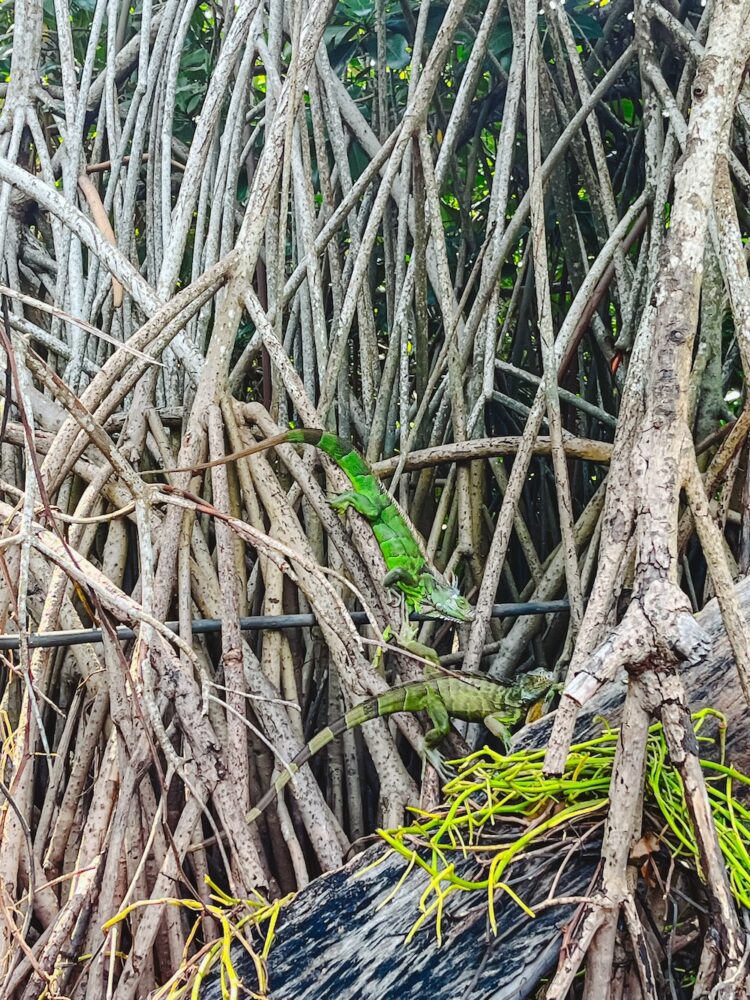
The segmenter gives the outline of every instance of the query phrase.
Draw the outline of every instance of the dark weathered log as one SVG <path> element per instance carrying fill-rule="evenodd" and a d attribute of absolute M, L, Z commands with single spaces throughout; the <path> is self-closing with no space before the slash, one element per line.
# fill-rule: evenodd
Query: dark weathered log
<path fill-rule="evenodd" d="M 419 914 L 419 900 L 428 880 L 424 873 L 413 871 L 391 901 L 380 907 L 403 873 L 406 862 L 394 855 L 373 870 L 359 874 L 385 851 L 378 843 L 338 871 L 322 876 L 296 896 L 281 916 L 268 963 L 271 1000 L 351 1000 L 374 997 L 385 1000 L 484 998 L 516 1000 L 530 996 L 556 965 L 565 925 L 574 910 L 572 904 L 544 909 L 532 920 L 505 896 L 498 907 L 499 933 L 495 938 L 487 925 L 485 900 L 468 905 L 466 899 L 449 900 L 443 924 L 444 944 L 436 945 L 434 921 L 428 922 L 408 945 L 403 941 Z M 713 654 L 701 665 L 685 668 L 685 680 L 693 708 L 711 706 L 723 712 L 728 719 L 727 748 L 728 761 L 741 771 L 750 771 L 750 728 L 731 653 L 714 601 L 698 618 L 713 640 Z M 532 908 L 547 897 L 561 862 L 560 850 L 514 869 L 513 888 Z M 593 838 L 573 852 L 555 891 L 556 897 L 585 894 L 597 867 L 599 841 Z M 623 698 L 625 678 L 620 683 L 609 685 L 581 715 L 575 734 L 580 738 L 595 727 L 596 714 L 616 724 Z M 548 718 L 526 729 L 516 740 L 518 746 L 544 746 L 551 725 Z M 251 989 L 256 984 L 251 961 L 237 950 L 236 967 Z M 222 990 L 214 978 L 201 994 L 203 1000 L 219 1000 Z M 750 608 L 750 580 L 737 587 L 746 617 Z"/>
<path fill-rule="evenodd" d="M 404 1000 L 421 997 L 445 1000 L 465 997 L 524 998 L 556 963 L 561 929 L 572 913 L 570 906 L 546 910 L 533 921 L 505 896 L 498 908 L 499 935 L 493 936 L 486 922 L 486 900 L 474 901 L 472 911 L 463 899 L 447 903 L 442 947 L 436 944 L 434 921 L 428 922 L 408 945 L 404 939 L 420 913 L 419 901 L 426 884 L 426 875 L 412 872 L 393 900 L 379 906 L 404 873 L 405 861 L 396 855 L 363 875 L 358 874 L 385 851 L 382 843 L 368 849 L 344 868 L 316 879 L 284 910 L 268 961 L 271 1000 L 351 1000 L 377 997 L 381 1000 Z M 543 899 L 560 861 L 549 858 L 512 884 L 515 890 L 530 904 Z M 560 894 L 584 894 L 599 858 L 596 843 L 570 866 L 559 887 Z M 236 967 L 251 988 L 257 985 L 250 960 L 237 949 Z M 201 995 L 206 1000 L 219 1000 L 222 992 L 216 978 Z"/>

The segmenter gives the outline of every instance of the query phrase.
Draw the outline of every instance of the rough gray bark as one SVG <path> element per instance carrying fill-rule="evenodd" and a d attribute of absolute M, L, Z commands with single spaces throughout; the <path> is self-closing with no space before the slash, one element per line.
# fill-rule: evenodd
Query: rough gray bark
<path fill-rule="evenodd" d="M 417 916 L 426 876 L 414 871 L 391 901 L 379 908 L 404 872 L 405 861 L 396 855 L 362 876 L 361 871 L 384 853 L 384 846 L 378 842 L 341 869 L 316 879 L 282 911 L 268 962 L 271 1000 L 318 1000 L 321 996 L 344 1000 L 377 996 L 381 1000 L 404 1000 L 428 996 L 433 1000 L 517 1000 L 535 996 L 541 980 L 555 969 L 565 925 L 575 908 L 571 905 L 544 910 L 532 921 L 506 897 L 499 908 L 497 939 L 489 931 L 483 899 L 473 907 L 448 903 L 444 944 L 438 948 L 432 923 L 420 931 L 409 945 L 403 941 Z M 750 770 L 750 727 L 729 644 L 715 600 L 697 618 L 712 644 L 712 651 L 703 663 L 686 667 L 684 681 L 693 711 L 711 705 L 727 717 L 727 759 L 738 770 Z M 517 865 L 512 874 L 512 886 L 532 907 L 546 896 L 566 851 L 563 847 L 544 864 Z M 585 895 L 598 863 L 601 838 L 594 837 L 570 858 L 555 895 Z M 578 717 L 576 739 L 597 730 L 596 715 L 617 723 L 622 707 L 627 679 L 623 676 L 605 687 Z M 554 717 L 548 717 L 520 732 L 515 745 L 538 748 L 546 744 Z M 254 987 L 252 964 L 238 948 L 236 965 L 249 989 Z M 736 588 L 744 613 L 750 613 L 750 583 L 749 579 Z M 222 994 L 215 979 L 201 993 L 201 1000 L 219 1000 Z"/>

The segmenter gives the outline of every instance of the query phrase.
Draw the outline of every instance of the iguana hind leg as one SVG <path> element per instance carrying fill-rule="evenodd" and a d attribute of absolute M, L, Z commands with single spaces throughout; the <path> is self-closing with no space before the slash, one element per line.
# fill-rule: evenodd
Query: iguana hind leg
<path fill-rule="evenodd" d="M 437 772 L 445 783 L 451 776 L 444 766 L 442 757 L 436 747 L 450 731 L 450 717 L 444 702 L 437 692 L 433 691 L 428 694 L 426 710 L 434 726 L 425 734 L 424 743 L 424 758 Z"/>
<path fill-rule="evenodd" d="M 373 521 L 377 519 L 381 512 L 381 505 L 375 500 L 363 494 L 352 491 L 346 491 L 330 497 L 327 503 L 334 509 L 342 513 L 351 507 L 368 520 Z"/>
<path fill-rule="evenodd" d="M 397 637 L 398 644 L 406 650 L 424 659 L 430 660 L 435 663 L 439 663 L 439 659 L 438 655 L 434 649 L 418 641 L 414 638 L 417 632 L 417 629 L 406 618 Z"/>
<path fill-rule="evenodd" d="M 442 756 L 438 750 L 434 747 L 430 748 L 425 747 L 424 756 L 424 761 L 430 765 L 437 773 L 444 784 L 453 778 L 454 774 L 446 767 Z"/>
<path fill-rule="evenodd" d="M 425 746 L 430 749 L 436 747 L 450 731 L 450 716 L 443 700 L 437 691 L 428 690 L 425 708 L 434 727 L 425 734 Z"/>
<path fill-rule="evenodd" d="M 396 567 L 388 572 L 383 580 L 384 585 L 391 588 L 396 587 L 399 583 L 409 587 L 417 587 L 419 582 L 415 576 L 402 567 Z"/>
<path fill-rule="evenodd" d="M 419 642 L 415 638 L 418 626 L 410 624 L 408 617 L 405 597 L 401 593 L 400 601 L 402 616 L 402 625 L 397 635 L 391 626 L 387 626 L 383 633 L 383 638 L 387 643 L 392 639 L 402 648 L 423 659 L 429 660 L 435 663 L 439 663 L 438 655 L 433 648 Z"/>

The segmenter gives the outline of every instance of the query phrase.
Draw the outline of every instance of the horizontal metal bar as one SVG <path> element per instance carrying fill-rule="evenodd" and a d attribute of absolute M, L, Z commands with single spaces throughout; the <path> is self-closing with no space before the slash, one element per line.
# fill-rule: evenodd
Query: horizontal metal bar
<path fill-rule="evenodd" d="M 102 642 L 102 629 L 93 628 L 78 630 L 28 634 L 28 644 L 29 648 L 52 648 Z M 238 619 L 241 631 L 277 630 L 300 627 L 310 627 L 318 624 L 314 614 L 291 614 L 247 617 Z M 569 602 L 565 600 L 544 602 L 531 602 L 511 604 L 497 604 L 493 606 L 491 618 L 504 618 L 564 612 L 569 611 Z M 191 621 L 192 634 L 213 634 L 221 631 L 223 622 L 219 619 L 200 619 Z M 0 636 L 0 650 L 17 650 L 20 646 L 19 636 L 15 635 Z M 136 638 L 136 633 L 130 627 L 120 626 L 115 629 L 117 638 L 124 641 Z M 359 626 L 370 623 L 367 614 L 361 611 L 350 612 L 351 620 Z M 409 620 L 418 622 L 432 620 L 431 616 L 419 613 L 412 613 Z M 166 622 L 166 627 L 177 634 L 179 628 L 179 622 Z"/>

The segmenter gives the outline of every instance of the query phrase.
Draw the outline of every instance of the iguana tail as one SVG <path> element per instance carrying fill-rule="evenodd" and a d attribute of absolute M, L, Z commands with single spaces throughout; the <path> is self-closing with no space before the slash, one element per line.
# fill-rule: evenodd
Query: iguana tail
<path fill-rule="evenodd" d="M 247 823 L 253 823 L 276 798 L 294 776 L 316 753 L 342 734 L 363 723 L 379 717 L 379 699 L 374 698 L 355 706 L 348 713 L 317 733 L 281 772 L 273 784 L 247 816 Z"/>
<path fill-rule="evenodd" d="M 343 439 L 332 433 L 314 429 L 301 428 L 288 431 L 284 436 L 287 442 L 312 444 L 330 457 L 342 469 L 350 476 L 372 476 L 371 471 L 362 457 L 356 450 L 350 441 Z"/>
<path fill-rule="evenodd" d="M 274 435 L 245 448 L 217 459 L 192 466 L 161 470 L 149 470 L 143 474 L 148 475 L 170 473 L 195 472 L 219 466 L 255 454 L 284 443 L 306 443 L 317 447 L 332 458 L 340 468 L 350 476 L 373 476 L 370 469 L 351 443 L 331 433 L 315 429 L 298 428 L 290 430 Z"/>

